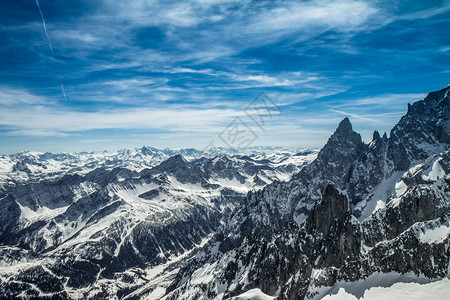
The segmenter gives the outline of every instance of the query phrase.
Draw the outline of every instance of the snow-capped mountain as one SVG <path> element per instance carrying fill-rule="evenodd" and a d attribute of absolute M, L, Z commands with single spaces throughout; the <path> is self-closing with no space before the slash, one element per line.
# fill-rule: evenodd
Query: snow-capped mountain
<path fill-rule="evenodd" d="M 374 132 L 372 141 L 366 145 L 353 129 L 349 118 L 342 120 L 321 151 L 295 151 L 282 149 L 253 148 L 239 154 L 218 148 L 206 153 L 191 149 L 159 150 L 147 147 L 116 152 L 56 154 L 27 152 L 1 157 L 0 211 L 3 219 L 0 225 L 0 298 L 77 299 L 281 299 L 320 299 L 333 296 L 340 288 L 358 298 L 363 296 L 366 288 L 404 283 L 427 284 L 434 286 L 448 285 L 450 249 L 450 103 L 448 86 L 409 106 L 407 112 L 387 135 Z"/>
<path fill-rule="evenodd" d="M 9 182 L 22 182 L 39 181 L 43 179 L 55 179 L 68 174 L 75 174 L 82 175 L 100 167 L 111 169 L 119 167 L 125 168 L 139 172 L 144 169 L 153 167 L 161 163 L 171 157 L 178 154 L 182 155 L 186 160 L 191 161 L 202 157 L 211 158 L 218 156 L 222 156 L 247 155 L 251 158 L 258 160 L 268 159 L 273 162 L 277 162 L 281 165 L 289 165 L 290 163 L 294 166 L 303 164 L 303 156 L 317 152 L 313 150 L 291 149 L 286 149 L 278 147 L 251 147 L 244 149 L 240 149 L 237 154 L 236 149 L 224 148 L 212 148 L 205 151 L 201 151 L 196 149 L 166 149 L 160 150 L 152 147 L 144 146 L 142 148 L 128 149 L 124 149 L 114 152 L 105 151 L 101 152 L 55 153 L 47 153 L 25 151 L 11 155 L 0 155 L 0 187 Z"/>
<path fill-rule="evenodd" d="M 169 289 L 165 299 L 240 299 L 248 293 L 264 298 L 289 299 L 320 299 L 340 284 L 374 277 L 395 278 L 399 281 L 429 282 L 449 276 L 450 216 L 450 155 L 450 111 L 449 87 L 432 93 L 423 100 L 408 106 L 408 112 L 391 131 L 389 137 L 374 131 L 373 140 L 368 144 L 363 143 L 359 134 L 353 131 L 349 119 L 344 119 L 313 162 L 302 169 L 287 182 L 274 182 L 259 191 L 251 192 L 230 219 L 200 252 L 187 263 Z"/>
<path fill-rule="evenodd" d="M 257 190 L 274 181 L 287 180 L 316 157 L 317 151 L 294 152 L 278 149 L 272 151 L 251 149 L 245 154 L 210 156 L 193 149 L 181 150 L 158 150 L 144 146 L 140 149 L 122 150 L 113 154 L 105 153 L 74 153 L 70 154 L 26 153 L 2 157 L 3 184 L 0 190 L 0 208 L 3 219 L 0 228 L 1 255 L 0 266 L 0 295 L 10 298 L 17 297 L 40 297 L 105 299 L 126 295 L 148 284 L 155 268 L 165 268 L 169 264 L 175 264 L 208 238 L 223 223 L 250 190 Z M 183 157 L 180 153 L 191 156 Z"/>

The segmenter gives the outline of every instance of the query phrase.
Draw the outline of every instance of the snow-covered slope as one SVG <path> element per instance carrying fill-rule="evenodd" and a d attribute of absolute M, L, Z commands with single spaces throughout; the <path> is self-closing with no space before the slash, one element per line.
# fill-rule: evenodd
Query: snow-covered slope
<path fill-rule="evenodd" d="M 231 300 L 272 300 L 275 298 L 262 293 L 260 289 L 252 289 L 240 295 L 230 298 L 228 299 Z"/>
<path fill-rule="evenodd" d="M 436 281 L 431 281 L 424 278 L 418 278 L 415 276 L 403 276 L 395 274 L 392 276 L 383 274 L 382 276 L 371 276 L 367 279 L 355 282 L 345 283 L 338 284 L 321 299 L 326 300 L 374 300 L 381 299 L 390 300 L 403 299 L 416 300 L 431 299 L 442 300 L 447 299 L 450 292 L 450 283 L 448 278 L 444 278 Z"/>

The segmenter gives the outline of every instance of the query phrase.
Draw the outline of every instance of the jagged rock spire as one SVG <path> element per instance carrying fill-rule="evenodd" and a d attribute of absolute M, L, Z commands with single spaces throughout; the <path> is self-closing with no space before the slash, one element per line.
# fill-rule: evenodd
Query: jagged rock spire
<path fill-rule="evenodd" d="M 344 132 L 352 131 L 352 125 L 348 117 L 345 117 L 339 124 L 337 129 L 336 132 Z"/>
<path fill-rule="evenodd" d="M 352 129 L 352 125 L 348 117 L 345 117 L 339 124 L 333 136 L 338 136 L 345 140 L 349 141 L 355 144 L 359 144 L 363 141 L 362 140 L 361 136 Z"/>
<path fill-rule="evenodd" d="M 380 139 L 381 139 L 381 137 L 378 131 L 376 129 L 373 133 L 373 137 L 372 140 L 374 141 Z"/>

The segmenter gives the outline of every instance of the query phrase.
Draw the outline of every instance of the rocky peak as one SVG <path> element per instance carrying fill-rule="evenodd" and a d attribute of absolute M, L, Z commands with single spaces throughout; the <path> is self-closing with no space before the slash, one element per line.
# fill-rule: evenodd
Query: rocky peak
<path fill-rule="evenodd" d="M 183 156 L 179 154 L 178 154 L 169 158 L 153 169 L 155 169 L 171 173 L 174 173 L 180 170 L 182 170 L 188 168 L 190 164 L 187 160 L 185 160 Z"/>
<path fill-rule="evenodd" d="M 450 85 L 449 85 L 445 88 L 441 89 L 441 90 L 429 93 L 425 99 L 424 100 L 425 104 L 430 107 L 434 108 L 438 106 L 440 104 L 447 99 L 448 101 L 448 94 L 450 90 Z"/>
<path fill-rule="evenodd" d="M 408 104 L 408 109 L 406 117 L 410 115 L 419 119 L 422 119 L 427 116 L 432 115 L 437 118 L 441 117 L 443 116 L 439 112 L 448 110 L 449 100 L 448 95 L 450 90 L 450 86 L 445 88 L 438 91 L 432 92 L 427 95 L 422 101 L 418 101 L 412 104 Z"/>
<path fill-rule="evenodd" d="M 376 129 L 373 133 L 373 136 L 372 141 L 375 141 L 381 139 L 381 137 L 378 131 Z"/>
<path fill-rule="evenodd" d="M 412 161 L 424 159 L 432 154 L 442 151 L 444 145 L 450 143 L 450 114 L 449 109 L 450 105 L 450 101 L 448 97 L 450 86 L 441 90 L 429 93 L 424 100 L 416 102 L 412 105 L 408 105 L 408 112 L 391 131 L 390 135 L 388 156 L 394 163 L 396 170 L 406 170 Z"/>
<path fill-rule="evenodd" d="M 348 117 L 345 117 L 339 124 L 337 130 L 335 131 L 340 132 L 345 132 L 352 131 L 352 125 Z"/>
<path fill-rule="evenodd" d="M 358 145 L 362 143 L 362 139 L 360 135 L 354 131 L 353 132 L 352 125 L 348 117 L 345 117 L 339 124 L 333 135 L 331 137 L 329 141 L 329 142 L 334 141 L 342 141 L 349 142 L 353 144 Z"/>
<path fill-rule="evenodd" d="M 329 171 L 337 176 L 344 177 L 348 175 L 347 173 L 348 169 L 364 145 L 361 136 L 352 129 L 352 126 L 348 118 L 344 118 L 340 123 L 333 135 L 331 136 L 326 144 L 319 153 L 315 164 L 319 164 L 321 168 L 327 168 Z"/>
<path fill-rule="evenodd" d="M 441 90 L 429 93 L 422 101 L 418 101 L 412 104 L 408 104 L 408 108 L 406 116 L 403 118 L 415 118 L 419 120 L 422 120 L 430 118 L 442 118 L 444 112 L 448 111 L 449 101 L 448 94 L 450 90 L 450 86 L 449 86 Z"/>
<path fill-rule="evenodd" d="M 187 161 L 180 153 L 169 158 L 165 161 L 168 164 L 183 164 L 187 163 Z"/>
<path fill-rule="evenodd" d="M 153 155 L 155 153 L 159 152 L 158 150 L 152 147 L 144 146 L 140 149 L 143 155 Z"/>

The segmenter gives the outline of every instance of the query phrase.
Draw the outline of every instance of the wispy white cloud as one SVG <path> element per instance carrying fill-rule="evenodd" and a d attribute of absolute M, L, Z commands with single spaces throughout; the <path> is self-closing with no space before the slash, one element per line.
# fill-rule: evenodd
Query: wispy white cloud
<path fill-rule="evenodd" d="M 443 52 L 450 52 L 450 47 L 443 47 L 438 50 L 438 51 Z"/>
<path fill-rule="evenodd" d="M 172 109 L 133 109 L 93 112 L 84 112 L 68 111 L 61 108 L 51 107 L 43 107 L 38 111 L 28 108 L 14 108 L 4 109 L 0 111 L 0 125 L 13 129 L 14 134 L 41 136 L 58 135 L 56 136 L 91 130 L 124 129 L 146 130 L 153 129 L 175 132 L 215 132 L 222 128 L 226 123 L 231 121 L 233 117 L 246 115 L 243 111 L 226 109 L 186 109 L 182 110 Z"/>
<path fill-rule="evenodd" d="M 396 17 L 394 17 L 394 19 L 401 20 L 411 20 L 424 19 L 428 19 L 438 15 L 446 13 L 450 11 L 450 4 L 448 1 L 444 1 L 441 6 L 426 9 L 424 10 L 422 9 L 418 11 L 411 13 L 402 14 Z"/>
<path fill-rule="evenodd" d="M 93 83 L 82 83 L 74 86 L 67 82 L 65 91 L 69 91 L 72 100 L 78 97 L 88 101 L 116 102 L 139 101 L 140 96 L 161 101 L 175 99 L 174 93 L 183 93 L 187 94 L 231 90 L 235 90 L 294 87 L 298 90 L 320 88 L 324 80 L 323 75 L 304 72 L 267 72 L 248 70 L 247 65 L 255 62 L 231 58 L 249 48 L 274 43 L 284 36 L 294 34 L 296 39 L 311 39 L 326 31 L 350 32 L 364 30 L 364 26 L 378 11 L 375 6 L 364 1 L 349 0 L 296 2 L 253 4 L 248 1 L 196 1 L 180 3 L 135 0 L 137 1 L 118 2 L 104 1 L 100 3 L 101 8 L 81 17 L 75 25 L 62 23 L 54 29 L 53 36 L 57 45 L 57 52 L 81 61 L 90 60 L 93 53 L 109 49 L 114 53 L 109 61 L 102 59 L 86 67 L 85 71 L 101 72 L 107 70 L 138 70 L 142 74 L 149 70 L 172 74 L 188 73 L 194 75 L 209 75 L 212 79 L 194 80 L 187 79 L 183 82 L 184 87 L 171 85 L 162 77 L 155 83 L 144 83 L 155 79 L 117 79 L 97 80 Z M 158 26 L 165 36 L 165 42 L 170 44 L 171 52 L 162 49 L 142 48 L 139 44 L 141 40 L 134 41 L 132 37 L 135 29 Z M 210 68 L 195 68 L 196 64 L 220 60 L 221 71 Z M 96 86 L 87 93 L 82 91 L 90 86 Z"/>
<path fill-rule="evenodd" d="M 414 102 L 424 98 L 427 94 L 415 93 L 407 93 L 405 94 L 384 94 L 376 96 L 359 98 L 353 99 L 343 99 L 341 104 L 333 104 L 332 106 L 337 108 L 340 107 L 348 107 L 352 108 L 357 106 L 359 110 L 361 106 L 374 107 L 380 107 L 388 105 L 397 107 L 402 106 L 406 107 L 406 104 Z"/>
<path fill-rule="evenodd" d="M 357 121 L 369 123 L 373 125 L 384 125 L 386 122 L 386 118 L 393 118 L 391 117 L 397 118 L 403 114 L 405 113 L 402 111 L 384 113 L 372 114 L 368 114 L 352 113 L 352 112 L 333 109 L 329 110 L 343 116 L 348 116 L 352 118 Z"/>
<path fill-rule="evenodd" d="M 106 143 L 111 142 L 114 140 L 110 139 L 81 139 L 80 142 L 83 143 L 93 143 L 91 144 Z"/>
<path fill-rule="evenodd" d="M 96 43 L 100 40 L 99 36 L 94 35 L 94 32 L 89 32 L 81 31 L 78 29 L 57 29 L 52 33 L 55 38 L 61 41 L 67 40 L 72 41 L 76 41 L 88 44 L 92 44 Z"/>
<path fill-rule="evenodd" d="M 305 83 L 322 79 L 319 76 L 309 75 L 304 76 L 301 72 L 291 72 L 287 77 L 284 73 L 280 76 L 272 76 L 264 74 L 256 75 L 242 75 L 234 74 L 230 76 L 233 81 L 246 82 L 256 82 L 258 87 L 290 86 L 297 85 Z"/>
<path fill-rule="evenodd" d="M 255 5 L 247 1 L 227 1 L 213 2 L 195 1 L 179 3 L 135 0 L 137 1 L 118 2 L 104 1 L 100 10 L 83 18 L 76 28 L 68 27 L 56 30 L 54 36 L 66 45 L 68 38 L 100 47 L 109 45 L 120 46 L 139 53 L 137 56 L 131 53 L 130 61 L 138 60 L 182 62 L 188 61 L 201 63 L 235 55 L 246 49 L 274 43 L 284 36 L 295 34 L 294 40 L 307 40 L 330 30 L 341 32 L 357 32 L 367 30 L 367 25 L 379 24 L 380 12 L 371 2 L 352 0 L 324 1 L 323 0 L 302 2 L 294 1 L 287 1 L 281 4 L 268 2 L 263 5 Z M 138 49 L 131 45 L 129 33 L 135 29 L 144 28 L 149 26 L 159 26 L 165 33 L 165 38 L 181 51 L 156 55 L 149 50 Z M 188 32 L 182 28 L 192 28 L 202 26 Z"/>
<path fill-rule="evenodd" d="M 137 78 L 125 79 L 111 80 L 107 80 L 103 82 L 98 82 L 94 84 L 100 84 L 108 86 L 110 88 L 121 90 L 130 90 L 142 87 L 158 87 L 164 85 L 168 82 L 168 79 L 159 77 L 159 78 L 150 79 L 148 78 Z"/>
<path fill-rule="evenodd" d="M 360 30 L 362 25 L 373 15 L 377 13 L 377 9 L 367 2 L 342 0 L 338 1 L 322 1 L 292 2 L 288 5 L 270 10 L 260 14 L 250 19 L 249 23 L 245 30 L 245 34 L 254 34 L 263 37 L 259 34 L 262 32 L 275 35 L 306 31 L 306 33 L 315 34 L 316 30 L 320 32 L 331 29 L 342 31 Z M 264 34 L 264 39 L 268 36 Z"/>
<path fill-rule="evenodd" d="M 285 37 L 290 36 L 293 42 L 297 42 L 310 40 L 327 31 L 333 30 L 339 32 L 350 34 L 373 29 L 374 26 L 380 26 L 385 24 L 378 9 L 369 2 L 345 0 L 337 1 L 312 1 L 304 2 L 290 1 L 283 3 L 283 6 L 265 7 L 255 14 L 255 10 L 241 10 L 237 14 L 242 14 L 241 18 L 233 19 L 228 23 L 214 28 L 212 32 L 194 37 L 192 41 L 188 40 L 184 43 L 186 48 L 191 48 L 198 44 L 209 45 L 208 50 L 190 54 L 185 58 L 192 59 L 197 59 L 201 61 L 209 61 L 223 57 L 234 55 L 246 49 L 274 43 Z M 232 47 L 227 46 L 232 43 Z"/>
<path fill-rule="evenodd" d="M 136 1 L 118 2 L 104 1 L 105 11 L 110 14 L 104 16 L 109 18 L 112 14 L 115 18 L 131 21 L 135 24 L 140 26 L 147 25 L 161 25 L 166 24 L 183 27 L 196 25 L 202 20 L 198 17 L 201 11 L 194 9 L 194 4 L 189 2 L 181 3 L 150 1 L 142 1 L 140 0 Z"/>
<path fill-rule="evenodd" d="M 35 95 L 24 89 L 20 88 L 19 89 L 6 86 L 0 86 L 0 107 L 6 107 L 4 106 L 12 107 L 16 107 L 18 108 L 24 105 L 45 105 L 51 103 L 52 101 L 45 97 Z"/>
<path fill-rule="evenodd" d="M 55 130 L 35 129 L 20 129 L 18 130 L 14 130 L 8 131 L 7 130 L 6 135 L 13 136 L 24 136 L 43 137 L 67 137 L 73 135 L 71 134 Z"/>

